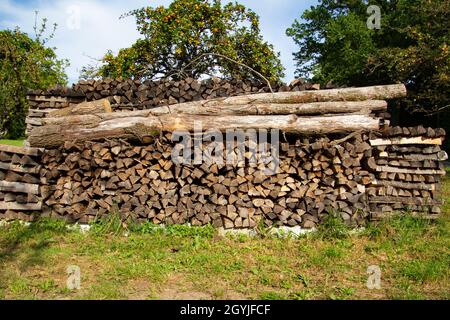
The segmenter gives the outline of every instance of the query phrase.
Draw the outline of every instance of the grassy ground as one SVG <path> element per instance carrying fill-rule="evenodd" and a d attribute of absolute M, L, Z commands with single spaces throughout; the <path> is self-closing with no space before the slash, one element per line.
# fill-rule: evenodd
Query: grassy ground
<path fill-rule="evenodd" d="M 23 146 L 24 140 L 4 140 L 0 139 L 0 144 L 10 145 L 15 146 Z"/>
<path fill-rule="evenodd" d="M 68 231 L 64 223 L 53 221 L 42 221 L 27 227 L 17 223 L 2 227 L 0 231 L 0 298 L 5 299 L 450 299 L 449 267 L 450 263 L 449 217 L 450 213 L 450 176 L 444 180 L 445 212 L 439 221 L 433 222 L 405 217 L 370 226 L 360 233 L 352 233 L 336 220 L 330 220 L 319 232 L 297 239 L 230 237 L 219 237 L 211 227 L 171 226 L 165 229 L 154 228 L 151 224 L 125 231 L 113 220 L 96 224 L 90 232 Z M 66 289 L 67 269 L 71 265 L 78 265 L 81 271 L 81 289 L 73 291 Z M 381 267 L 381 290 L 366 288 L 367 269 L 371 264 Z"/>

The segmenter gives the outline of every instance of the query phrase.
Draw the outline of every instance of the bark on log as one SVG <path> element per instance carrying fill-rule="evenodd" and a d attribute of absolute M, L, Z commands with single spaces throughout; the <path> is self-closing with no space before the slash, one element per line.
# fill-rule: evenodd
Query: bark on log
<path fill-rule="evenodd" d="M 405 173 L 421 175 L 445 175 L 446 171 L 444 170 L 423 169 L 408 169 L 395 167 L 385 166 L 377 166 L 375 170 L 379 172 L 398 173 Z"/>
<path fill-rule="evenodd" d="M 316 102 L 339 101 L 354 101 L 377 100 L 381 100 L 406 97 L 406 87 L 402 84 L 395 85 L 373 86 L 368 87 L 350 88 L 311 91 L 286 92 L 254 94 L 210 100 L 205 100 L 202 105 L 205 106 L 230 105 L 239 105 L 256 104 L 273 103 L 277 104 L 290 103 L 307 103 Z"/>
<path fill-rule="evenodd" d="M 76 116 L 71 117 L 74 122 L 57 125 L 49 125 L 35 128 L 31 133 L 28 140 L 31 146 L 50 148 L 60 146 L 66 141 L 85 141 L 106 138 L 142 138 L 155 135 L 161 131 L 167 131 L 171 132 L 178 130 L 193 131 L 195 124 L 201 123 L 203 130 L 213 129 L 223 131 L 230 129 L 278 129 L 287 132 L 294 132 L 308 134 L 321 134 L 337 132 L 348 132 L 360 130 L 379 130 L 379 120 L 366 115 L 349 115 L 306 117 L 298 117 L 294 115 L 262 116 L 219 116 L 189 115 L 175 115 L 169 114 L 160 116 L 136 117 L 126 117 L 109 120 L 103 120 L 101 115 L 84 117 Z"/>
<path fill-rule="evenodd" d="M 246 105 L 238 104 L 223 104 L 213 105 L 207 104 L 203 101 L 184 103 L 151 109 L 151 113 L 155 115 L 159 115 L 167 113 L 208 115 L 215 114 L 221 114 L 226 115 L 230 114 L 243 115 L 286 115 L 290 114 L 305 115 L 344 113 L 369 113 L 373 111 L 387 110 L 387 105 L 386 101 L 380 100 L 367 100 L 365 101 L 335 101 L 323 102 L 301 103 L 258 103 L 260 104 L 251 103 Z"/>
<path fill-rule="evenodd" d="M 203 106 L 201 101 L 173 105 L 154 108 L 154 109 L 125 112 L 119 112 L 80 116 L 75 118 L 70 116 L 57 118 L 52 118 L 50 114 L 47 118 L 43 119 L 42 125 L 53 124 L 76 124 L 86 122 L 94 121 L 98 118 L 109 120 L 126 117 L 147 117 L 151 115 L 157 116 L 168 114 L 185 114 L 208 115 L 287 115 L 291 114 L 304 115 L 320 115 L 350 113 L 368 114 L 372 111 L 387 110 L 387 102 L 380 100 L 369 101 L 347 102 L 323 102 L 299 104 L 271 104 L 229 105 Z"/>
<path fill-rule="evenodd" d="M 96 100 L 88 102 L 83 102 L 76 105 L 61 109 L 50 112 L 47 116 L 50 117 L 62 117 L 74 115 L 96 114 L 101 113 L 111 113 L 112 109 L 110 103 L 108 99 L 104 98 L 105 99 Z"/>
<path fill-rule="evenodd" d="M 446 152 L 444 151 L 440 151 L 435 154 L 426 154 L 428 155 L 420 154 L 400 154 L 384 152 L 380 152 L 379 157 L 382 158 L 399 159 L 417 161 L 430 160 L 434 160 L 443 161 L 448 160 L 448 156 Z"/>

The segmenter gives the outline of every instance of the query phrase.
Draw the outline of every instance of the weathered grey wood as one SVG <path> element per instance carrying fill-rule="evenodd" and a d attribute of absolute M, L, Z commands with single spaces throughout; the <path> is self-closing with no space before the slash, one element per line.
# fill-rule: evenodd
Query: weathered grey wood
<path fill-rule="evenodd" d="M 35 184 L 31 184 L 25 183 L 16 182 L 0 181 L 0 191 L 9 192 L 18 192 L 22 193 L 39 194 L 39 185 Z"/>
<path fill-rule="evenodd" d="M 38 116 L 45 115 L 53 111 L 55 111 L 55 109 L 51 108 L 46 108 L 48 109 L 42 108 L 44 109 L 29 109 L 29 116 L 34 116 L 34 115 Z"/>
<path fill-rule="evenodd" d="M 38 118 L 35 118 L 27 117 L 25 121 L 26 124 L 38 126 L 42 125 L 42 119 Z"/>
<path fill-rule="evenodd" d="M 406 87 L 402 84 L 394 84 L 396 85 L 374 86 L 369 87 L 349 88 L 324 90 L 310 91 L 287 92 L 267 93 L 254 94 L 209 100 L 204 101 L 203 106 L 226 105 L 234 105 L 270 103 L 306 103 L 315 102 L 338 101 L 353 101 L 376 100 L 381 100 L 406 97 Z"/>
<path fill-rule="evenodd" d="M 339 132 L 348 132 L 360 130 L 379 130 L 379 121 L 367 115 L 346 115 L 307 117 L 298 117 L 294 115 L 260 116 L 217 116 L 168 114 L 159 116 L 137 117 L 122 117 L 104 121 L 101 114 L 93 116 L 71 116 L 72 121 L 59 125 L 47 125 L 33 129 L 28 139 L 31 146 L 36 147 L 55 147 L 61 145 L 66 141 L 83 141 L 107 138 L 141 138 L 147 136 L 152 136 L 161 131 L 172 132 L 178 130 L 194 131 L 195 125 L 201 124 L 203 130 L 213 129 L 223 131 L 230 129 L 278 129 L 287 132 L 292 132 L 312 134 L 321 134 Z"/>
<path fill-rule="evenodd" d="M 410 169 L 394 167 L 386 166 L 377 166 L 375 170 L 379 172 L 400 173 L 407 173 L 421 175 L 444 175 L 446 174 L 445 170 L 422 169 Z"/>
<path fill-rule="evenodd" d="M 442 215 L 438 214 L 432 214 L 421 212 L 413 211 L 409 211 L 408 210 L 407 215 L 424 219 L 431 220 L 437 219 Z M 395 212 L 371 212 L 371 220 L 382 220 L 391 217 L 399 215 L 401 213 L 393 211 Z"/>
<path fill-rule="evenodd" d="M 435 184 L 414 183 L 412 183 L 396 181 L 375 180 L 371 182 L 371 184 L 379 186 L 389 186 L 406 189 L 423 190 L 433 191 L 437 189 Z"/>
<path fill-rule="evenodd" d="M 406 197 L 384 196 L 372 196 L 368 198 L 368 199 L 370 203 L 397 203 L 415 205 L 441 205 L 442 201 L 429 198 L 420 198 Z"/>
<path fill-rule="evenodd" d="M 304 115 L 325 114 L 327 115 L 345 113 L 355 113 L 366 114 L 373 110 L 380 110 L 386 108 L 387 105 L 385 101 L 374 101 L 348 102 L 324 102 L 300 104 L 289 104 L 241 105 L 226 105 L 202 106 L 203 101 L 192 102 L 154 108 L 146 110 L 107 113 L 91 115 L 80 115 L 76 117 L 71 116 L 67 117 L 52 118 L 50 113 L 47 118 L 42 120 L 44 125 L 78 124 L 83 123 L 90 124 L 98 122 L 99 119 L 106 120 L 110 120 L 131 117 L 141 117 L 160 116 L 170 114 L 179 115 L 183 114 L 204 115 L 219 115 L 223 116 L 228 115 L 292 115 L 290 114 Z"/>
<path fill-rule="evenodd" d="M 11 210 L 30 211 L 38 211 L 42 209 L 42 203 L 41 201 L 37 203 L 29 203 L 23 204 L 15 202 L 0 202 L 0 210 Z"/>
<path fill-rule="evenodd" d="M 31 98 L 28 99 L 31 100 L 41 102 L 54 102 L 63 103 L 68 102 L 68 99 L 65 97 L 50 96 L 46 96 L 40 95 L 42 96 L 34 96 Z"/>
<path fill-rule="evenodd" d="M 379 157 L 386 158 L 395 159 L 399 159 L 417 161 L 431 160 L 444 161 L 448 159 L 448 155 L 444 150 L 440 151 L 435 154 L 399 154 L 384 152 L 380 152 Z"/>
<path fill-rule="evenodd" d="M 201 101 L 177 104 L 151 109 L 150 112 L 155 115 L 159 115 L 167 113 L 209 115 L 215 114 L 220 115 L 236 114 L 249 115 L 286 115 L 290 114 L 307 115 L 345 113 L 369 113 L 373 111 L 387 110 L 387 102 L 382 100 L 367 100 L 365 101 L 336 101 L 322 102 L 281 104 L 279 103 L 252 104 L 242 105 L 238 104 L 234 105 L 223 104 L 215 105 L 204 104 L 205 102 Z"/>
<path fill-rule="evenodd" d="M 19 154 L 34 156 L 38 156 L 42 153 L 42 149 L 36 148 L 25 147 L 21 147 L 6 145 L 0 144 L 0 151 Z"/>
<path fill-rule="evenodd" d="M 19 165 L 12 164 L 10 163 L 6 163 L 0 162 L 0 169 L 6 170 L 23 173 L 27 173 L 34 174 L 39 173 L 39 168 L 35 166 L 33 167 L 26 167 Z"/>

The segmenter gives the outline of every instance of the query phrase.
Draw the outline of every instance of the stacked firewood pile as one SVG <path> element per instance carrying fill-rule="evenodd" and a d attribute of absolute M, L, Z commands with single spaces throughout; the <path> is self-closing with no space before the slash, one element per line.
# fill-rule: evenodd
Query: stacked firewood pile
<path fill-rule="evenodd" d="M 437 217 L 441 210 L 442 199 L 440 197 L 440 177 L 445 174 L 443 161 L 447 160 L 447 155 L 445 151 L 441 150 L 440 146 L 445 135 L 445 130 L 420 127 L 391 127 L 383 133 L 382 137 L 370 141 L 372 148 L 369 155 L 367 165 L 374 173 L 376 178 L 367 191 L 370 210 L 374 219 L 385 217 L 400 209 L 414 214 L 426 214 L 430 218 Z"/>
<path fill-rule="evenodd" d="M 364 152 L 370 149 L 368 134 L 358 133 L 332 140 L 326 137 L 294 136 L 287 137 L 288 141 L 281 144 L 278 169 L 272 174 L 265 174 L 258 163 L 249 162 L 251 140 L 247 139 L 243 162 L 236 161 L 232 164 L 226 164 L 224 155 L 223 163 L 217 160 L 196 164 L 177 164 L 173 162 L 172 153 L 174 146 L 169 133 L 156 137 L 154 142 L 146 145 L 134 145 L 122 140 L 114 140 L 102 142 L 66 143 L 57 149 L 47 150 L 43 156 L 42 183 L 42 194 L 46 205 L 51 207 L 55 216 L 85 222 L 115 212 L 120 213 L 122 218 L 168 224 L 189 222 L 195 226 L 210 223 L 217 227 L 234 228 L 254 227 L 262 220 L 268 225 L 301 225 L 307 228 L 313 227 L 331 210 L 341 214 L 346 221 L 361 224 L 367 220 L 368 210 L 365 198 L 365 189 L 373 179 L 373 175 L 363 168 Z M 236 158 L 239 151 L 236 145 L 232 152 Z M 210 144 L 202 143 L 201 150 L 207 149 Z"/>
<path fill-rule="evenodd" d="M 393 140 L 394 144 L 381 145 L 380 132 L 355 132 L 347 135 L 337 134 L 330 136 L 311 136 L 287 135 L 279 152 L 279 164 L 273 174 L 264 174 L 259 163 L 249 162 L 251 139 L 246 140 L 243 162 L 237 161 L 226 165 L 224 153 L 222 161 L 214 160 L 196 164 L 176 164 L 171 156 L 174 148 L 170 132 L 159 136 L 151 143 L 139 145 L 116 139 L 102 142 L 68 142 L 56 149 L 47 150 L 43 157 L 42 194 L 45 204 L 51 208 L 54 216 L 75 221 L 87 222 L 114 212 L 119 213 L 122 219 L 170 224 L 189 223 L 199 225 L 210 223 L 217 227 L 234 228 L 254 227 L 262 221 L 267 225 L 301 226 L 307 228 L 315 227 L 328 213 L 339 214 L 348 224 L 361 225 L 371 219 L 378 219 L 395 210 L 407 210 L 422 214 L 429 218 L 437 217 L 439 212 L 438 197 L 440 171 L 438 161 L 446 158 L 446 154 L 436 146 L 423 147 L 423 143 L 430 143 L 432 139 L 423 135 L 415 137 L 422 142 L 414 141 L 414 146 L 401 144 Z M 428 169 L 407 168 L 412 172 L 404 173 L 394 160 L 405 166 L 404 160 L 413 165 L 417 161 Z M 207 143 L 199 141 L 200 151 L 208 150 L 215 142 Z M 238 159 L 239 149 L 235 145 L 232 158 Z M 421 160 L 409 160 L 413 154 Z M 419 206 L 407 206 L 421 202 Z M 199 136 L 190 136 L 194 141 Z M 441 135 L 440 129 L 436 134 Z"/>
<path fill-rule="evenodd" d="M 296 82 L 293 88 L 275 88 L 275 94 L 264 88 L 239 89 L 240 81 L 229 91 L 213 90 L 216 80 L 209 81 L 213 88 L 199 89 L 196 95 L 187 87 L 197 83 L 186 78 L 182 96 L 175 96 L 183 88 L 170 82 L 163 89 L 148 82 L 122 81 L 82 82 L 74 87 L 75 92 L 82 92 L 82 102 L 58 106 L 57 110 L 49 110 L 41 121 L 42 126 L 34 128 L 29 134 L 28 143 L 34 148 L 46 148 L 40 160 L 40 199 L 26 198 L 27 205 L 42 206 L 55 217 L 84 222 L 116 212 L 124 219 L 168 224 L 189 222 L 194 225 L 211 224 L 228 228 L 254 227 L 258 224 L 314 227 L 329 213 L 339 214 L 350 224 L 364 224 L 370 217 L 376 219 L 400 209 L 436 217 L 439 213 L 439 177 L 443 172 L 440 162 L 448 157 L 439 147 L 445 132 L 439 129 L 388 127 L 387 100 L 404 97 L 407 89 L 402 85 L 305 91 L 307 84 Z M 234 145 L 231 150 L 216 138 L 218 134 L 225 141 L 229 130 L 245 132 L 255 130 L 279 131 L 280 147 L 276 166 L 264 155 L 257 155 L 259 161 L 251 162 L 257 141 L 247 137 L 242 146 Z M 176 163 L 172 153 L 180 146 L 172 140 L 174 132 L 188 134 L 193 145 L 204 157 L 201 162 Z M 23 174 L 5 174 L 0 180 L 15 179 L 21 183 L 38 184 L 27 171 L 27 183 Z M 226 150 L 221 159 L 206 155 L 209 149 L 222 144 Z M 4 152 L 5 165 L 11 166 L 23 160 Z M 114 107 L 121 104 L 123 95 L 129 100 L 122 100 L 134 111 Z M 203 139 L 212 129 L 216 139 Z M 268 166 L 275 171 L 268 174 L 265 170 Z M 16 196 L 14 203 L 26 200 Z"/>
<path fill-rule="evenodd" d="M 70 88 L 59 86 L 52 87 L 46 90 L 29 90 L 27 94 L 31 109 L 42 109 L 67 107 L 72 101 L 67 101 L 62 98 L 73 99 L 73 103 L 98 100 L 105 98 L 115 98 L 111 102 L 114 111 L 124 110 L 125 111 L 138 110 L 179 103 L 217 98 L 250 94 L 254 93 L 269 92 L 272 88 L 273 92 L 316 90 L 320 89 L 320 85 L 307 82 L 302 79 L 296 79 L 288 85 L 282 84 L 272 84 L 270 88 L 266 83 L 235 80 L 229 80 L 214 78 L 201 81 L 190 78 L 178 81 L 166 80 L 153 81 L 149 80 L 144 81 L 128 79 L 81 80 Z"/>
<path fill-rule="evenodd" d="M 405 86 L 388 86 L 295 92 L 265 93 L 179 104 L 132 112 L 110 112 L 102 99 L 57 111 L 43 121 L 44 126 L 33 130 L 29 138 L 30 145 L 47 149 L 42 158 L 41 180 L 43 201 L 56 216 L 85 222 L 115 211 L 121 214 L 122 218 L 168 224 L 189 222 L 195 225 L 209 223 L 227 228 L 253 227 L 261 221 L 269 225 L 278 224 L 293 226 L 313 227 L 332 211 L 338 213 L 349 223 L 364 224 L 375 199 L 372 194 L 377 181 L 383 179 L 373 161 L 380 161 L 376 144 L 387 124 L 376 115 L 386 110 L 388 104 L 383 100 L 404 96 Z M 224 132 L 230 129 L 279 129 L 283 138 L 279 158 L 279 164 L 273 174 L 261 174 L 260 163 L 247 162 L 252 155 L 249 148 L 256 143 L 246 139 L 244 152 L 233 148 L 232 160 L 240 153 L 244 155 L 244 161 L 225 164 L 220 161 L 208 161 L 197 164 L 175 164 L 172 157 L 175 143 L 171 141 L 171 133 L 176 130 L 195 131 L 197 122 L 202 124 L 201 132 L 211 129 L 219 130 L 225 139 Z M 211 145 L 199 139 L 200 150 L 207 150 Z M 190 137 L 199 140 L 198 132 Z M 417 129 L 417 137 L 425 134 Z M 438 131 L 435 136 L 444 134 Z"/>
<path fill-rule="evenodd" d="M 158 132 L 172 132 L 176 130 L 186 130 L 192 132 L 200 122 L 204 130 L 214 129 L 221 131 L 232 129 L 278 129 L 282 131 L 308 135 L 352 132 L 359 130 L 378 130 L 389 123 L 378 115 L 387 110 L 387 102 L 383 99 L 391 99 L 404 96 L 407 92 L 403 85 L 369 87 L 291 92 L 264 93 L 189 102 L 143 110 L 124 112 L 112 112 L 104 99 L 88 102 L 56 112 L 42 121 L 43 126 L 35 128 L 28 137 L 28 141 L 33 147 L 53 148 L 63 145 L 65 141 L 84 141 L 108 138 L 135 139 L 145 142 Z"/>
<path fill-rule="evenodd" d="M 0 219 L 14 219 L 18 218 L 22 220 L 29 221 L 34 218 L 33 212 L 41 210 L 42 204 L 39 191 L 40 177 L 40 160 L 41 150 L 34 148 L 15 147 L 6 145 L 0 145 Z"/>
<path fill-rule="evenodd" d="M 45 91 L 41 90 L 31 90 L 27 93 L 28 107 L 28 114 L 26 120 L 26 134 L 28 135 L 34 128 L 42 125 L 42 119 L 46 117 L 50 112 L 75 105 L 85 100 L 84 95 L 76 92 L 68 88 L 57 86 L 57 87 L 49 89 Z"/>
<path fill-rule="evenodd" d="M 88 101 L 97 100 L 107 97 L 114 96 L 113 110 L 121 110 L 128 111 L 146 109 L 160 106 L 169 105 L 186 102 L 257 93 L 270 92 L 269 86 L 265 83 L 235 80 L 228 80 L 216 78 L 212 78 L 201 81 L 196 80 L 192 78 L 187 78 L 179 81 L 169 80 L 154 81 L 148 80 L 144 81 L 128 79 L 124 80 L 115 80 L 111 79 L 99 80 L 82 80 L 73 86 L 74 91 L 83 93 Z M 320 89 L 320 85 L 307 82 L 301 79 L 296 79 L 288 85 L 273 84 L 272 88 L 273 92 L 293 91 L 316 90 Z"/>

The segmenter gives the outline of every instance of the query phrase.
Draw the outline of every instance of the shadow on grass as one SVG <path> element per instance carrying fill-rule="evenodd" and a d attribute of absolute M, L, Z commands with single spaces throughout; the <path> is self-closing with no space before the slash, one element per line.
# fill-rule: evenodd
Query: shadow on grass
<path fill-rule="evenodd" d="M 41 219 L 28 225 L 15 220 L 9 224 L 2 227 L 0 237 L 0 264 L 16 259 L 22 254 L 24 254 L 24 259 L 22 265 L 23 269 L 32 265 L 44 263 L 43 252 L 49 248 L 50 244 L 54 242 L 54 236 L 63 234 L 67 232 L 66 226 L 65 222 L 45 219 Z"/>

